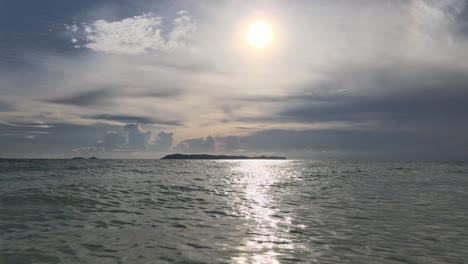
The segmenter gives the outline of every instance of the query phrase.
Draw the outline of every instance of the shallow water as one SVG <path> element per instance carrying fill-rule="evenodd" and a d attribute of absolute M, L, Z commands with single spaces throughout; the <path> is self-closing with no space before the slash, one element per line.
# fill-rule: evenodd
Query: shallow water
<path fill-rule="evenodd" d="M 112 160 L 0 160 L 0 263 L 298 263 L 464 263 L 468 258 L 468 163 L 436 162 L 254 161 Z"/>

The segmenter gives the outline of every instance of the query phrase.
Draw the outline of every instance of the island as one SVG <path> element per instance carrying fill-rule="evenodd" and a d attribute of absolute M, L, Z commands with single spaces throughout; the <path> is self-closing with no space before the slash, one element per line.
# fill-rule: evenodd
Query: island
<path fill-rule="evenodd" d="M 71 159 L 76 160 L 83 160 L 86 158 L 80 157 L 74 157 Z"/>
<path fill-rule="evenodd" d="M 286 157 L 266 156 L 251 157 L 243 156 L 236 156 L 220 155 L 198 154 L 191 154 L 193 155 L 185 154 L 170 154 L 172 155 L 167 155 L 160 159 L 170 159 L 197 160 L 286 160 Z"/>

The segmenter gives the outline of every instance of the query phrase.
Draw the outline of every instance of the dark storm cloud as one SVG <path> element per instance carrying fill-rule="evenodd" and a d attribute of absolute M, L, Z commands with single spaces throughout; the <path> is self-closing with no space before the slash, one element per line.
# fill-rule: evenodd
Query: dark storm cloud
<path fill-rule="evenodd" d="M 100 104 L 105 101 L 114 94 L 108 90 L 96 90 L 94 91 L 89 91 L 68 96 L 49 100 L 47 101 L 50 102 L 60 104 L 80 106 L 91 106 Z"/>
<path fill-rule="evenodd" d="M 154 124 L 166 125 L 173 126 L 179 126 L 182 124 L 178 121 L 168 120 L 163 120 L 155 118 L 139 116 L 114 115 L 102 114 L 101 115 L 97 115 L 88 117 L 88 118 L 100 120 L 106 120 L 123 122 L 128 123 Z"/>

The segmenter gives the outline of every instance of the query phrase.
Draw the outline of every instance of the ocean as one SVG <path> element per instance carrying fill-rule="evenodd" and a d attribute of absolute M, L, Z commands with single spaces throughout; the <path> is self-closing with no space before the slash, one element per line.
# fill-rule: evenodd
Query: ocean
<path fill-rule="evenodd" d="M 263 160 L 4 160 L 0 162 L 0 264 L 43 263 L 466 263 L 468 259 L 468 162 L 431 162 Z"/>

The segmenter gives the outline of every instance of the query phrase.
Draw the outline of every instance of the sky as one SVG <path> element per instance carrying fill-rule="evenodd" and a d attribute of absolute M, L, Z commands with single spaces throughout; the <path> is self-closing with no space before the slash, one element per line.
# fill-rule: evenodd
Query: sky
<path fill-rule="evenodd" d="M 253 0 L 248 1 L 206 0 L 85 0 L 79 1 L 45 0 L 41 1 L 3 0 L 0 4 L 0 157 L 23 158 L 67 158 L 76 156 L 108 158 L 159 158 L 170 153 L 207 153 L 253 155 L 281 155 L 289 158 L 334 159 L 427 159 L 462 160 L 468 158 L 468 5 L 466 0 L 309 0 L 305 1 Z M 259 48 L 246 40 L 245 33 L 255 21 L 262 21 L 271 27 L 273 38 L 267 45 Z"/>

